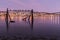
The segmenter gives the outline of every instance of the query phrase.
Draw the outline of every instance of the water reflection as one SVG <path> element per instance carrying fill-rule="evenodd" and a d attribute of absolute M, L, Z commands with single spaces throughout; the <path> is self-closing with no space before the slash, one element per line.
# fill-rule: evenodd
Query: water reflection
<path fill-rule="evenodd" d="M 30 38 L 31 40 L 35 40 L 36 39 L 37 40 L 37 39 L 42 39 L 42 40 L 45 40 L 45 39 L 48 40 L 48 38 L 45 38 L 43 35 L 42 36 L 38 38 L 38 37 L 35 36 L 34 38 L 34 34 L 38 33 L 38 34 L 45 34 L 46 35 L 50 34 L 50 35 L 58 35 L 60 33 L 59 31 L 57 32 L 57 30 L 60 30 L 60 28 L 59 27 L 55 27 L 54 24 L 58 24 L 59 25 L 60 24 L 60 21 L 59 20 L 60 20 L 60 15 L 53 15 L 53 14 L 50 15 L 50 14 L 49 15 L 41 15 L 41 16 L 37 16 L 37 17 L 34 16 L 33 18 L 33 10 L 31 10 L 31 15 L 23 17 L 22 16 L 10 16 L 8 15 L 8 9 L 7 9 L 7 14 L 6 14 L 6 17 L 5 16 L 3 16 L 3 19 L 1 19 L 2 17 L 0 19 L 2 20 L 2 23 L 4 19 L 6 23 L 7 33 L 9 28 L 9 24 L 14 22 L 15 24 L 11 24 L 16 26 L 10 26 L 11 28 L 10 30 L 13 29 L 13 33 L 14 31 L 17 31 L 16 34 L 17 32 L 21 32 L 21 35 L 22 33 L 27 32 L 26 34 L 28 34 L 28 32 L 27 31 L 29 31 L 30 32 L 31 31 L 31 38 Z M 49 40 L 57 40 L 56 38 L 53 37 L 53 38 L 49 38 Z M 20 23 L 22 23 L 22 25 L 24 25 L 22 28 L 21 26 Z M 28 26 L 24 25 L 24 23 L 27 23 Z M 27 31 L 24 31 L 24 27 L 28 29 L 25 29 L 25 30 L 27 30 Z M 22 39 L 22 37 L 19 37 L 20 39 Z M 29 31 L 29 28 L 30 28 L 30 31 Z M 47 26 L 46 24 L 48 24 Z M 17 37 L 16 39 L 18 39 Z M 51 25 L 51 24 L 53 24 Z M 35 28 L 33 29 L 33 28 Z M 14 29 L 16 29 L 14 30 Z M 35 33 L 34 32 L 35 31 Z M 36 32 L 36 31 L 38 31 Z M 27 38 L 28 39 L 28 37 Z M 4 18 L 5 17 L 5 18 Z M 17 20 L 17 21 L 16 21 Z M 23 21 L 24 21 L 24 22 Z M 23 23 L 22 22 L 23 22 Z M 18 23 L 19 23 L 19 24 Z M 29 24 L 29 25 L 28 24 Z M 41 25 L 42 24 L 42 25 Z M 44 24 L 45 24 L 45 25 Z M 19 29 L 19 30 L 18 29 Z M 23 30 L 22 29 L 23 29 Z M 18 30 L 18 31 L 17 30 Z M 34 30 L 34 31 L 33 30 Z M 23 31 L 23 32 L 22 31 Z M 12 33 L 12 32 L 11 32 Z M 37 35 L 38 36 L 38 35 Z M 23 38 L 24 38 L 24 37 Z"/>
<path fill-rule="evenodd" d="M 23 17 L 23 21 L 27 21 L 28 20 L 29 25 L 30 23 L 31 29 L 32 31 L 33 29 L 33 20 L 34 22 L 33 13 L 33 8 L 31 11 L 31 14 L 24 18 Z"/>
<path fill-rule="evenodd" d="M 46 15 L 48 16 L 44 15 L 43 16 L 35 17 L 34 16 L 34 21 L 35 19 L 38 23 L 38 21 L 41 23 L 45 23 L 56 24 L 60 24 L 60 15 Z M 31 16 L 24 17 L 18 16 L 19 17 L 14 16 L 16 17 L 12 16 L 14 17 L 10 16 L 11 17 L 7 20 L 12 21 L 18 21 L 16 20 L 21 21 L 27 21 L 31 20 Z M 1 21 L 4 21 L 5 20 L 5 16 L 0 16 Z"/>
<path fill-rule="evenodd" d="M 45 15 L 37 17 L 34 17 L 34 19 L 38 22 L 45 24 L 45 23 L 56 24 L 60 24 L 60 20 L 59 22 L 60 18 L 60 15 L 55 15 L 51 14 L 53 15 Z"/>

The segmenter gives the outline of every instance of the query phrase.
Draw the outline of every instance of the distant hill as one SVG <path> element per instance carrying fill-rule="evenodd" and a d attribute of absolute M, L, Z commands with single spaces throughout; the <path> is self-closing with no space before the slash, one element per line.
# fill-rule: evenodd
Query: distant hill
<path fill-rule="evenodd" d="M 9 12 L 31 12 L 31 10 L 9 10 Z M 60 14 L 60 12 L 51 13 L 45 12 L 32 12 L 35 13 L 41 14 L 39 13 L 46 14 Z M 6 13 L 6 11 L 0 11 L 0 13 Z"/>

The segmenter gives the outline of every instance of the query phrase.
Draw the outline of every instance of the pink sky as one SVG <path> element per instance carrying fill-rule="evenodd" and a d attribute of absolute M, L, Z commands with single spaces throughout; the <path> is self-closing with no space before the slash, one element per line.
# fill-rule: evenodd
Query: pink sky
<path fill-rule="evenodd" d="M 60 5 L 60 0 L 0 0 L 0 10 L 6 10 L 6 8 L 13 9 L 31 9 L 29 10 L 34 9 L 34 11 L 49 12 L 60 12 L 60 7 L 59 3 Z"/>

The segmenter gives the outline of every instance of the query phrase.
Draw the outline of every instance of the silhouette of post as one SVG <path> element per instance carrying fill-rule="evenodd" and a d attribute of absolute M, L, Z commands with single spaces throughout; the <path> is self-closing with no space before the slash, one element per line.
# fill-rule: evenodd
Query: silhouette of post
<path fill-rule="evenodd" d="M 33 15 L 33 8 L 31 11 L 31 28 L 33 31 L 33 20 L 34 22 Z"/>
<path fill-rule="evenodd" d="M 7 32 L 8 30 L 8 17 L 9 13 L 8 12 L 8 7 L 6 13 L 6 19 L 5 17 L 6 22 Z"/>
<path fill-rule="evenodd" d="M 33 10 L 32 8 L 30 17 L 31 21 L 30 19 L 31 31 L 31 40 L 33 37 L 33 20 L 34 22 L 33 14 Z"/>

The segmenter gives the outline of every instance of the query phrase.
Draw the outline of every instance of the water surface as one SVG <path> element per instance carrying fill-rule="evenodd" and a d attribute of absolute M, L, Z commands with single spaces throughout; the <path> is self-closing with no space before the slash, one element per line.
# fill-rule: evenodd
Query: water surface
<path fill-rule="evenodd" d="M 5 16 L 0 16 L 0 32 L 1 34 L 0 35 L 3 36 L 9 36 L 7 37 L 13 36 L 22 37 L 22 39 L 26 37 L 30 39 L 34 39 L 37 38 L 38 39 L 42 39 L 46 38 L 46 40 L 60 40 L 60 15 L 40 15 L 42 16 L 38 16 L 34 17 L 34 20 L 32 25 L 31 20 L 28 20 L 28 17 L 26 20 L 22 20 L 23 18 L 24 17 L 20 16 L 11 17 L 11 21 L 12 20 L 16 22 L 10 22 L 10 21 L 9 19 L 8 27 L 5 19 Z M 35 38 L 33 38 L 34 36 Z"/>

